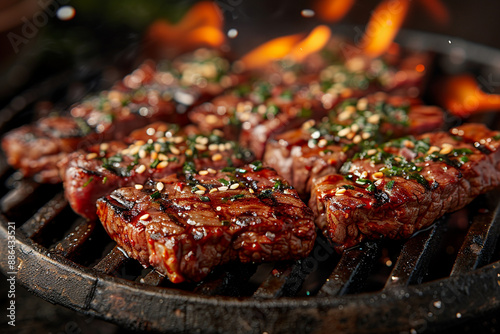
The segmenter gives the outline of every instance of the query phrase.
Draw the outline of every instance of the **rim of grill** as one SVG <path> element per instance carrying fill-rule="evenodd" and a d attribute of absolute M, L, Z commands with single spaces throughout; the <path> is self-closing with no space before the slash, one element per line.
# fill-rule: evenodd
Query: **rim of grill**
<path fill-rule="evenodd" d="M 228 264 L 214 270 L 203 282 L 174 284 L 154 270 L 144 269 L 134 260 L 129 258 L 106 234 L 99 222 L 88 222 L 73 213 L 64 197 L 61 186 L 41 184 L 22 178 L 8 166 L 1 155 L 0 163 L 0 268 L 8 274 L 7 245 L 9 220 L 16 223 L 17 282 L 46 300 L 135 329 L 151 330 L 247 333 L 256 332 L 284 333 L 295 332 L 330 332 L 336 329 L 351 332 L 439 330 L 493 312 L 500 312 L 500 249 L 499 245 L 500 223 L 500 189 L 481 196 L 464 209 L 441 218 L 430 228 L 405 241 L 369 241 L 338 256 L 323 237 L 319 236 L 310 256 L 304 260 L 257 264 Z M 491 125 L 495 119 L 483 119 Z"/>

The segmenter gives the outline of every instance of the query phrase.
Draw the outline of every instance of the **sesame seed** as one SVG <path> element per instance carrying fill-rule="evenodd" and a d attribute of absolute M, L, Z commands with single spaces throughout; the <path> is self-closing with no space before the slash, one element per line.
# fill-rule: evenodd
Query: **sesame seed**
<path fill-rule="evenodd" d="M 154 151 L 152 151 L 151 154 L 151 158 L 152 160 L 156 160 L 158 157 L 158 152 Z"/>
<path fill-rule="evenodd" d="M 143 185 L 139 184 L 135 184 L 135 189 L 139 190 L 143 189 Z"/>
<path fill-rule="evenodd" d="M 200 170 L 198 174 L 203 176 L 208 175 L 209 172 L 206 170 Z"/>
<path fill-rule="evenodd" d="M 367 171 L 363 171 L 360 176 L 362 176 L 360 177 L 365 179 L 366 177 L 367 179 L 368 173 Z"/>
<path fill-rule="evenodd" d="M 371 134 L 367 132 L 363 132 L 361 136 L 363 137 L 361 138 L 365 140 L 368 139 L 371 137 Z"/>
<path fill-rule="evenodd" d="M 214 151 L 218 150 L 218 144 L 210 144 L 208 147 L 208 148 L 210 151 Z"/>
<path fill-rule="evenodd" d="M 219 206 L 217 206 L 216 209 L 217 211 L 221 211 L 223 209 Z"/>
<path fill-rule="evenodd" d="M 335 193 L 335 196 L 343 196 L 346 191 L 346 189 L 344 188 L 339 188 L 341 189 L 337 189 Z"/>
<path fill-rule="evenodd" d="M 94 159 L 98 157 L 98 154 L 96 153 L 91 153 L 87 154 L 86 158 L 89 160 Z"/>
<path fill-rule="evenodd" d="M 382 179 L 379 179 L 375 181 L 374 184 L 376 186 L 380 186 L 382 183 Z"/>
<path fill-rule="evenodd" d="M 377 152 L 377 150 L 375 149 L 371 149 L 366 152 L 368 156 L 369 155 L 370 156 L 376 154 Z"/>
<path fill-rule="evenodd" d="M 209 193 L 213 193 L 219 190 L 217 188 L 213 188 L 211 189 L 210 189 Z"/>
<path fill-rule="evenodd" d="M 350 133 L 351 129 L 349 128 L 345 128 L 341 130 L 338 133 L 338 134 L 340 137 L 344 137 L 348 134 Z"/>
<path fill-rule="evenodd" d="M 195 148 L 200 151 L 203 151 L 207 149 L 207 146 L 202 144 L 195 144 Z"/>
<path fill-rule="evenodd" d="M 228 190 L 228 187 L 226 186 L 222 186 L 218 187 L 219 192 L 220 191 L 224 191 Z"/>
<path fill-rule="evenodd" d="M 368 99 L 366 98 L 362 98 L 358 100 L 357 105 L 357 109 L 362 110 L 366 110 L 366 109 L 368 105 Z"/>
<path fill-rule="evenodd" d="M 197 188 L 200 190 L 206 191 L 207 189 L 207 188 L 201 185 L 197 185 Z"/>
<path fill-rule="evenodd" d="M 345 111 L 347 111 L 351 113 L 355 113 L 356 111 L 356 107 L 351 105 L 345 107 Z"/>
<path fill-rule="evenodd" d="M 153 139 L 148 139 L 147 143 L 149 144 L 153 144 Z"/>
<path fill-rule="evenodd" d="M 156 189 L 159 191 L 162 191 L 164 188 L 164 184 L 162 182 L 158 182 L 156 185 Z"/>
<path fill-rule="evenodd" d="M 173 146 L 172 147 L 171 145 L 170 150 L 173 154 L 178 155 L 181 153 L 179 149 Z"/>
<path fill-rule="evenodd" d="M 180 136 L 176 136 L 178 137 L 173 137 L 173 142 L 177 144 L 179 144 L 183 142 L 184 140 L 184 138 Z"/>
<path fill-rule="evenodd" d="M 412 141 L 408 140 L 405 140 L 403 143 L 404 146 L 408 148 L 414 148 L 415 146 L 415 145 Z"/>
<path fill-rule="evenodd" d="M 140 146 L 134 146 L 130 148 L 130 152 L 129 153 L 130 155 L 134 155 L 138 153 L 140 149 Z"/>
<path fill-rule="evenodd" d="M 140 150 L 139 153 L 139 157 L 142 159 L 146 157 L 147 153 L 145 150 Z"/>
<path fill-rule="evenodd" d="M 319 147 L 323 147 L 327 145 L 328 141 L 327 140 L 323 138 L 324 139 L 322 139 L 318 141 L 318 145 Z"/>
<path fill-rule="evenodd" d="M 200 190 L 193 192 L 198 195 L 202 195 L 206 193 L 205 192 L 204 190 Z"/>
<path fill-rule="evenodd" d="M 254 190 L 250 188 L 249 187 L 249 192 L 253 194 L 254 192 Z"/>
<path fill-rule="evenodd" d="M 140 165 L 136 170 L 135 169 L 136 173 L 141 174 L 145 172 L 146 170 L 146 166 L 142 164 L 143 165 Z"/>
<path fill-rule="evenodd" d="M 222 155 L 219 153 L 215 154 L 212 157 L 212 161 L 218 161 L 222 160 Z"/>
<path fill-rule="evenodd" d="M 399 157 L 394 157 L 394 160 L 398 162 L 401 162 L 403 160 Z"/>
<path fill-rule="evenodd" d="M 451 153 L 451 152 L 453 149 L 453 147 L 451 146 L 447 146 L 443 145 L 443 147 L 440 151 L 439 153 L 445 155 Z"/>
<path fill-rule="evenodd" d="M 374 124 L 378 124 L 380 121 L 380 115 L 376 114 L 373 115 L 367 118 L 368 123 Z"/>
<path fill-rule="evenodd" d="M 168 166 L 169 162 L 167 161 L 163 161 L 159 163 L 156 168 L 158 169 L 162 169 Z"/>
<path fill-rule="evenodd" d="M 351 131 L 354 132 L 358 132 L 359 130 L 360 129 L 358 124 L 352 124 L 351 127 Z"/>
<path fill-rule="evenodd" d="M 441 149 L 439 147 L 435 146 L 431 146 L 427 152 L 427 154 L 431 154 L 437 152 L 439 152 Z"/>
<path fill-rule="evenodd" d="M 224 144 L 222 143 L 220 143 L 218 149 L 219 147 L 219 151 L 225 151 L 226 149 Z"/>
<path fill-rule="evenodd" d="M 217 129 L 214 129 L 212 133 L 217 136 L 222 137 L 224 136 L 224 134 L 221 130 Z"/>
<path fill-rule="evenodd" d="M 234 183 L 236 184 L 232 184 L 230 187 L 230 189 L 235 190 L 233 189 L 237 189 L 240 185 L 239 183 Z"/>
<path fill-rule="evenodd" d="M 212 169 L 213 168 L 208 168 L 207 171 L 211 174 L 216 174 L 216 170 Z"/>
<path fill-rule="evenodd" d="M 190 156 L 194 155 L 193 154 L 193 151 L 190 149 L 186 149 L 185 154 L 185 155 Z"/>
<path fill-rule="evenodd" d="M 356 135 L 355 137 L 354 135 L 353 142 L 353 143 L 357 144 L 361 142 L 362 141 L 362 137 L 360 135 Z"/>
<path fill-rule="evenodd" d="M 150 216 L 149 214 L 145 214 L 141 216 L 140 215 L 139 220 L 147 220 L 151 217 Z"/>
<path fill-rule="evenodd" d="M 218 119 L 219 118 L 215 115 L 210 114 L 205 117 L 205 121 L 209 124 L 213 124 L 217 123 Z"/>
<path fill-rule="evenodd" d="M 161 144 L 157 143 L 154 144 L 154 149 L 156 152 L 160 152 L 161 150 Z"/>
<path fill-rule="evenodd" d="M 207 145 L 209 141 L 210 140 L 206 137 L 198 137 L 199 139 L 199 143 L 203 145 Z"/>
<path fill-rule="evenodd" d="M 383 178 L 384 174 L 381 172 L 377 172 L 373 174 L 372 173 L 372 177 L 375 179 L 379 179 Z"/>
<path fill-rule="evenodd" d="M 168 160 L 168 158 L 165 154 L 161 153 L 158 154 L 158 159 L 161 161 Z"/>
<path fill-rule="evenodd" d="M 356 134 L 353 132 L 349 132 L 351 133 L 348 133 L 345 137 L 350 140 L 353 139 L 353 138 Z"/>
<path fill-rule="evenodd" d="M 139 147 L 145 144 L 146 143 L 142 140 L 137 140 L 139 141 L 135 141 L 134 144 L 134 145 Z"/>
<path fill-rule="evenodd" d="M 315 125 L 315 121 L 313 120 L 308 120 L 308 121 L 304 123 L 302 127 L 304 130 L 308 130 L 309 129 L 313 126 Z"/>
<path fill-rule="evenodd" d="M 102 143 L 100 146 L 100 150 L 103 151 L 104 151 L 108 150 L 109 146 L 109 144 L 107 143 Z"/>
<path fill-rule="evenodd" d="M 340 121 L 344 121 L 350 118 L 352 114 L 353 113 L 351 113 L 347 111 L 345 111 L 341 112 L 338 116 L 338 120 Z"/>
<path fill-rule="evenodd" d="M 230 150 L 232 147 L 232 143 L 229 142 L 225 144 L 225 148 L 226 150 Z"/>

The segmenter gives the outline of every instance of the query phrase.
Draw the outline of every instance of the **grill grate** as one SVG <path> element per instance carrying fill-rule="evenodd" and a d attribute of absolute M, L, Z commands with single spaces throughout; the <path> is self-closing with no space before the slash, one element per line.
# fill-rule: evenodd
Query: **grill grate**
<path fill-rule="evenodd" d="M 20 177 L 6 165 L 4 156 L 0 156 L 0 268 L 7 273 L 7 226 L 9 221 L 16 221 L 16 252 L 18 268 L 17 282 L 48 301 L 134 329 L 157 330 L 175 333 L 195 332 L 260 333 L 329 333 L 335 331 L 364 333 L 387 331 L 440 331 L 452 325 L 456 326 L 478 317 L 500 312 L 500 256 L 499 252 L 500 216 L 500 189 L 480 197 L 463 211 L 440 219 L 430 228 L 405 241 L 370 241 L 337 255 L 323 237 L 319 236 L 310 256 L 304 260 L 258 264 L 230 264 L 214 270 L 204 282 L 173 284 L 155 270 L 142 268 L 108 238 L 99 222 L 88 222 L 78 217 L 71 211 L 60 186 L 42 185 Z"/>

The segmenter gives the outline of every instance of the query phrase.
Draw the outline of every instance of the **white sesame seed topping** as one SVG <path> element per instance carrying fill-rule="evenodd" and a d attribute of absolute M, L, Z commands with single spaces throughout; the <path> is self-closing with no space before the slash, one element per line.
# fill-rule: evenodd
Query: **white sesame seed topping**
<path fill-rule="evenodd" d="M 156 189 L 159 191 L 162 191 L 164 188 L 164 184 L 162 182 L 158 182 L 156 185 Z"/>
<path fill-rule="evenodd" d="M 223 209 L 219 206 L 217 206 L 216 209 L 217 211 L 221 211 Z"/>
<path fill-rule="evenodd" d="M 249 187 L 249 192 L 253 194 L 254 192 L 254 190 L 250 188 Z"/>
<path fill-rule="evenodd" d="M 146 214 L 143 215 L 138 218 L 141 220 L 148 220 L 150 217 L 150 215 L 146 213 Z"/>
<path fill-rule="evenodd" d="M 204 190 L 200 190 L 193 192 L 198 195 L 202 195 L 206 193 L 205 192 Z"/>
<path fill-rule="evenodd" d="M 199 175 L 206 176 L 204 175 L 208 175 L 209 172 L 206 170 L 201 170 L 200 172 L 199 170 Z"/>
<path fill-rule="evenodd" d="M 216 170 L 212 169 L 213 168 L 208 168 L 207 171 L 211 174 L 216 174 Z"/>
<path fill-rule="evenodd" d="M 233 189 L 237 189 L 240 185 L 239 183 L 234 183 L 236 184 L 232 184 L 230 187 L 230 189 L 235 190 Z"/>
<path fill-rule="evenodd" d="M 136 170 L 135 169 L 136 173 L 141 174 L 145 172 L 146 170 L 146 166 L 142 164 L 143 165 L 140 165 Z"/>
<path fill-rule="evenodd" d="M 213 193 L 219 190 L 217 188 L 213 188 L 211 189 L 210 189 L 209 193 Z"/>
<path fill-rule="evenodd" d="M 109 146 L 109 144 L 107 143 L 102 143 L 100 146 L 100 150 L 103 151 L 104 151 L 108 150 Z"/>
<path fill-rule="evenodd" d="M 98 156 L 98 154 L 96 153 L 89 153 L 88 155 L 87 153 L 86 159 L 90 160 L 93 159 L 97 158 Z"/>
<path fill-rule="evenodd" d="M 222 155 L 218 153 L 216 155 L 215 153 L 212 157 L 212 161 L 218 161 L 222 160 Z"/>
<path fill-rule="evenodd" d="M 173 154 L 178 155 L 181 153 L 179 149 L 174 146 L 172 146 L 171 145 L 170 150 Z"/>
<path fill-rule="evenodd" d="M 135 184 L 135 189 L 139 190 L 143 189 L 143 185 L 139 184 Z"/>
<path fill-rule="evenodd" d="M 169 162 L 167 161 L 163 161 L 159 163 L 156 168 L 158 169 L 162 169 L 168 166 Z"/>
<path fill-rule="evenodd" d="M 217 188 L 219 189 L 217 190 L 221 191 L 225 191 L 229 189 L 227 186 L 221 186 Z"/>

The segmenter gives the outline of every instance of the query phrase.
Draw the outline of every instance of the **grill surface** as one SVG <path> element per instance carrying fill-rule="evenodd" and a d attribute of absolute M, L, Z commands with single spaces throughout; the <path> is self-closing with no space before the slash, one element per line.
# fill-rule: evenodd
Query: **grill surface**
<path fill-rule="evenodd" d="M 272 333 L 319 333 L 337 330 L 361 333 L 387 331 L 437 331 L 466 322 L 479 316 L 500 312 L 500 255 L 498 251 L 500 221 L 500 189 L 482 196 L 465 209 L 442 218 L 431 228 L 421 232 L 405 242 L 391 241 L 367 242 L 340 255 L 336 254 L 324 238 L 319 237 L 310 256 L 298 262 L 280 262 L 255 265 L 230 264 L 217 269 L 201 284 L 185 283 L 174 285 L 156 271 L 142 268 L 136 261 L 129 259 L 108 237 L 99 222 L 88 222 L 78 217 L 71 211 L 60 186 L 38 184 L 30 180 L 22 179 L 6 165 L 2 156 L 0 162 L 0 242 L 0 263 L 4 273 L 8 272 L 7 255 L 8 221 L 16 223 L 17 282 L 46 300 L 135 329 L 169 331 L 173 333 L 191 332 Z M 485 119 L 492 127 L 500 128 L 493 118 Z"/>

